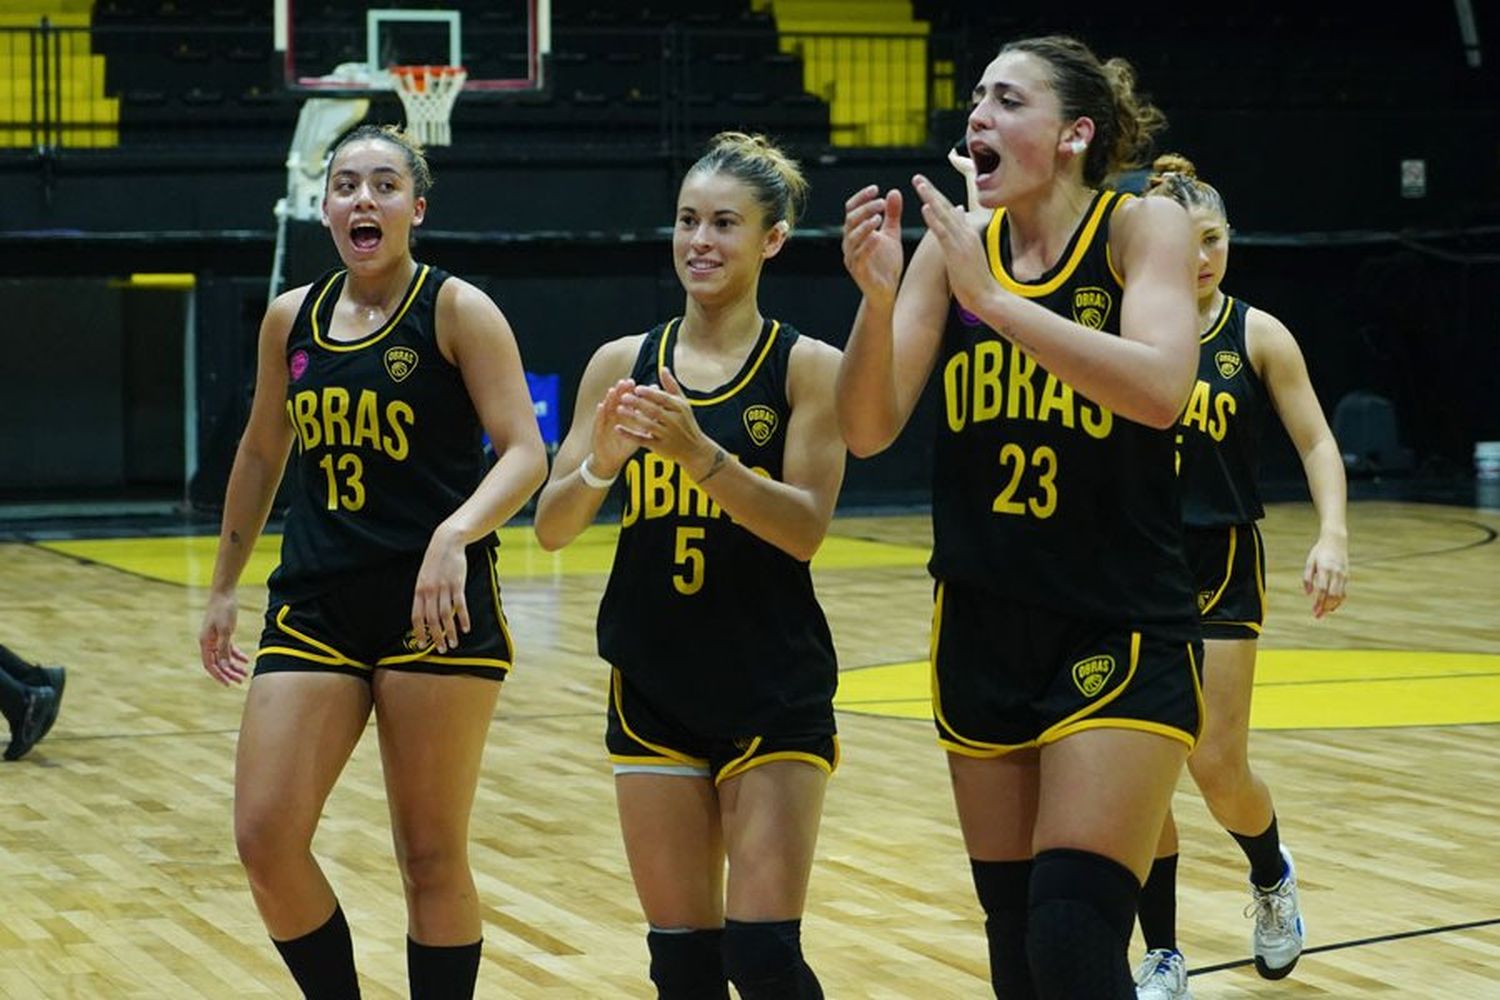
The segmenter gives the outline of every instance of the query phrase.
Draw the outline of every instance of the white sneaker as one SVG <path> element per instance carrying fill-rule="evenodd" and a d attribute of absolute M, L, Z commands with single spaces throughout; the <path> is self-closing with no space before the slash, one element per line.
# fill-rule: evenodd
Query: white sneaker
<path fill-rule="evenodd" d="M 1285 875 L 1274 888 L 1264 889 L 1252 885 L 1252 902 L 1245 912 L 1247 916 L 1253 915 L 1255 920 L 1252 945 L 1256 969 L 1260 976 L 1267 979 L 1282 979 L 1293 970 L 1304 947 L 1305 927 L 1299 904 L 1294 863 L 1290 851 L 1283 845 L 1280 850 L 1285 863 Z"/>
<path fill-rule="evenodd" d="M 1187 972 L 1184 958 L 1180 952 L 1174 949 L 1155 949 L 1148 951 L 1136 970 L 1134 978 L 1138 1000 L 1192 1000 L 1187 984 Z"/>

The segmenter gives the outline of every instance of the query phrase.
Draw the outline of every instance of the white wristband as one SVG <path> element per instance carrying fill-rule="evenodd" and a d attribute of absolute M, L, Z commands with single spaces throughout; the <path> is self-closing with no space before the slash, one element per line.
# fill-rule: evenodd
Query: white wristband
<path fill-rule="evenodd" d="M 578 468 L 579 477 L 591 488 L 603 490 L 610 488 L 618 477 L 618 472 L 613 476 L 606 478 L 600 477 L 593 473 L 590 467 L 590 459 L 594 456 L 588 455 L 583 461 Z"/>

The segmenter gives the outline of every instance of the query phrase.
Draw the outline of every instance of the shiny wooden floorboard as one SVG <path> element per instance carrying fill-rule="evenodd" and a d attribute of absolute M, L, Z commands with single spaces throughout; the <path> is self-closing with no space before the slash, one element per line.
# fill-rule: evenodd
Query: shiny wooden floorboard
<path fill-rule="evenodd" d="M 0 766 L 0 999 L 285 997 L 295 993 L 256 915 L 235 855 L 230 820 L 233 755 L 242 691 L 218 689 L 196 666 L 195 637 L 204 591 L 131 574 L 29 544 L 0 544 L 0 643 L 71 670 L 62 715 L 53 732 L 26 761 Z M 1252 753 L 1276 795 L 1282 829 L 1298 860 L 1312 947 L 1291 980 L 1267 984 L 1242 964 L 1249 951 L 1243 860 L 1185 780 L 1177 804 L 1183 842 L 1180 938 L 1194 968 L 1197 1000 L 1260 997 L 1500 997 L 1500 781 L 1494 764 L 1500 725 L 1256 731 Z M 605 672 L 593 654 L 593 616 L 603 579 L 597 572 L 506 576 L 502 557 L 507 607 L 521 654 L 494 721 L 473 820 L 473 863 L 486 909 L 480 997 L 646 997 L 644 931 L 618 840 L 609 770 L 601 748 Z M 831 785 L 804 930 L 806 950 L 830 998 L 976 998 L 988 995 L 983 937 L 940 755 L 927 722 L 841 711 L 844 764 Z M 1306 504 L 1273 505 L 1266 521 L 1271 615 L 1264 648 L 1440 650 L 1500 655 L 1500 514 L 1464 508 L 1363 501 L 1352 508 L 1354 579 L 1350 605 L 1326 621 L 1310 619 L 1298 580 L 1314 520 Z M 404 918 L 374 740 L 365 739 L 332 797 L 315 847 L 350 917 L 367 998 L 404 997 Z M 917 557 L 816 571 L 844 669 L 924 658 L 931 587 Z M 921 550 L 930 535 L 925 517 L 841 518 L 834 533 Z M 265 590 L 244 586 L 239 638 L 253 645 Z"/>

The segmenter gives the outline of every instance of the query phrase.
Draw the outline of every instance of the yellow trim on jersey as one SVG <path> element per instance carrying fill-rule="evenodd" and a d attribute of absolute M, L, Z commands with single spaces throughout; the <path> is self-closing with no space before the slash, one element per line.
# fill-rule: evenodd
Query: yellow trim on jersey
<path fill-rule="evenodd" d="M 507 647 L 513 656 L 516 648 L 512 635 L 508 627 L 508 622 L 502 606 L 501 589 L 498 571 L 498 547 L 488 549 L 492 600 L 497 620 Z M 507 664 L 507 667 L 513 669 L 513 664 Z"/>
<path fill-rule="evenodd" d="M 327 656 L 289 647 L 275 646 L 264 646 L 257 650 L 256 657 L 257 661 L 263 656 L 273 654 L 284 655 L 317 663 L 332 666 L 349 666 L 368 671 L 370 668 L 365 665 L 341 656 Z"/>
<path fill-rule="evenodd" d="M 1263 565 L 1262 539 L 1257 525 L 1252 523 L 1251 526 L 1255 560 L 1253 568 L 1255 574 L 1261 621 L 1265 620 L 1266 612 L 1265 579 Z M 1254 628 L 1258 634 L 1261 630 L 1260 625 L 1255 623 Z"/>
<path fill-rule="evenodd" d="M 1235 626 L 1242 627 L 1252 630 L 1258 635 L 1262 633 L 1263 628 L 1260 623 L 1249 621 L 1213 621 L 1205 624 L 1205 628 L 1221 626 Z M 1253 641 L 1255 640 L 1242 638 L 1229 639 L 1206 637 L 1205 641 Z"/>
<path fill-rule="evenodd" d="M 628 767 L 632 765 L 678 771 L 684 776 L 701 777 L 708 777 L 706 761 L 698 764 L 686 764 L 656 756 L 640 756 L 616 754 L 606 754 L 612 764 Z"/>
<path fill-rule="evenodd" d="M 403 318 L 416 298 L 430 271 L 430 265 L 421 265 L 408 293 L 392 318 L 377 332 L 353 342 L 338 342 L 325 339 L 319 325 L 318 314 L 327 293 L 347 271 L 341 271 L 332 276 L 317 297 L 310 313 L 311 327 L 314 341 L 320 346 L 333 351 L 346 352 L 364 349 L 378 342 L 388 335 Z"/>
<path fill-rule="evenodd" d="M 1125 278 L 1119 271 L 1113 259 L 1112 249 L 1107 241 L 1104 249 L 1108 271 L 1122 290 L 1126 286 Z M 1122 194 L 1115 204 L 1115 210 L 1135 196 L 1130 194 Z M 1111 220 L 1114 210 L 1111 209 Z"/>
<path fill-rule="evenodd" d="M 1040 739 L 1038 745 L 1049 744 L 1083 731 L 1098 729 L 1119 729 L 1148 732 L 1182 742 L 1191 750 L 1197 743 L 1196 737 L 1176 727 L 1149 721 L 1115 717 L 1109 717 L 1100 719 L 1085 719 L 1069 727 L 1064 731 L 1049 730 L 1047 735 Z"/>
<path fill-rule="evenodd" d="M 1057 273 L 1043 284 L 1021 283 L 1007 273 L 1003 264 L 1000 242 L 1001 223 L 1005 213 L 1004 207 L 995 211 L 987 228 L 985 239 L 991 273 L 1005 290 L 1029 298 L 1039 298 L 1053 293 L 1069 279 L 1092 245 L 1096 232 L 1105 219 L 1125 199 L 1118 192 L 1104 191 L 1099 197 L 1076 238 L 1071 254 Z M 1124 283 L 1111 263 L 1110 271 L 1123 288 Z"/>
<path fill-rule="evenodd" d="M 351 666 L 366 670 L 372 669 L 367 665 L 349 657 L 330 645 L 314 638 L 286 624 L 285 619 L 291 608 L 290 604 L 283 604 L 276 616 L 275 625 L 279 630 L 300 641 L 321 651 L 324 655 L 286 647 L 262 647 L 257 653 L 257 659 L 262 655 L 273 652 L 324 664 Z"/>
<path fill-rule="evenodd" d="M 623 709 L 622 694 L 623 676 L 618 668 L 612 668 L 611 694 L 622 729 L 631 740 L 660 754 L 661 758 L 701 768 L 707 767 L 707 759 L 693 757 L 687 754 L 653 743 L 642 738 L 633 731 L 627 721 Z M 620 759 L 610 754 L 612 761 L 624 763 L 634 762 L 639 763 L 650 762 L 651 758 L 633 759 Z"/>
<path fill-rule="evenodd" d="M 740 380 L 730 389 L 712 398 L 702 399 L 687 398 L 690 406 L 706 406 L 719 403 L 732 397 L 747 385 L 755 375 L 769 354 L 777 339 L 780 323 L 776 320 L 771 320 L 771 328 L 765 342 L 753 363 Z M 666 357 L 668 342 L 681 321 L 680 317 L 670 320 L 660 339 L 658 351 L 658 371 L 667 365 Z"/>
<path fill-rule="evenodd" d="M 1237 545 L 1237 527 L 1233 525 L 1228 527 L 1229 535 L 1225 572 L 1220 584 L 1212 596 L 1199 611 L 1200 618 L 1212 610 L 1221 599 L 1233 575 Z"/>
<path fill-rule="evenodd" d="M 738 777 L 758 766 L 777 761 L 794 761 L 810 764 L 831 775 L 838 765 L 841 754 L 836 736 L 834 740 L 835 756 L 832 764 L 817 754 L 801 751 L 778 751 L 747 760 L 744 755 L 725 765 L 713 779 L 716 786 L 727 780 Z M 749 753 L 753 753 L 756 746 L 762 741 L 758 736 L 753 742 Z"/>
<path fill-rule="evenodd" d="M 1219 334 L 1226 325 L 1231 314 L 1234 301 L 1232 296 L 1225 295 L 1220 314 L 1209 330 L 1200 336 L 1200 345 L 1207 343 Z"/>

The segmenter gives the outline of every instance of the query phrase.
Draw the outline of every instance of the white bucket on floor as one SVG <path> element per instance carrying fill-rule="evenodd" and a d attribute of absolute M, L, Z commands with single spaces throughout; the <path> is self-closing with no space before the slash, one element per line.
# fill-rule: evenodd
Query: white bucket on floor
<path fill-rule="evenodd" d="M 1500 480 L 1500 441 L 1476 442 L 1474 449 L 1474 462 L 1476 478 L 1483 480 Z"/>

